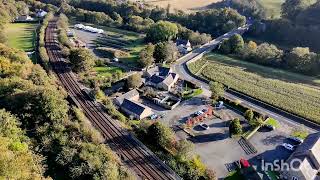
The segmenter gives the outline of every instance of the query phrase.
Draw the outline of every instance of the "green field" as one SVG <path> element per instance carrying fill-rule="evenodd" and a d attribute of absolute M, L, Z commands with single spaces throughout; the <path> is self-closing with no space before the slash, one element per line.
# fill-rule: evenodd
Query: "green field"
<path fill-rule="evenodd" d="M 285 3 L 285 0 L 257 0 L 266 10 L 267 16 L 270 18 L 279 18 L 281 13 L 281 6 L 284 1 Z"/>
<path fill-rule="evenodd" d="M 11 24 L 7 24 L 6 27 L 5 31 L 8 39 L 7 44 L 8 46 L 26 51 L 33 51 L 35 47 L 36 35 L 35 30 L 37 26 L 37 24 L 31 23 L 9 23 Z"/>
<path fill-rule="evenodd" d="M 319 82 L 317 79 L 288 72 L 241 61 L 217 54 L 209 54 L 207 58 L 191 64 L 189 66 L 190 70 L 194 73 L 198 72 L 202 65 L 208 60 L 207 64 L 199 74 L 201 76 L 209 80 L 217 81 L 237 90 L 286 110 L 313 120 L 318 123 L 320 123 L 320 97 Z"/>
<path fill-rule="evenodd" d="M 97 74 L 97 76 L 104 77 L 111 77 L 112 75 L 113 74 L 117 72 L 123 72 L 123 70 L 121 68 L 108 66 L 100 66 L 98 67 L 94 67 L 94 69 Z"/>

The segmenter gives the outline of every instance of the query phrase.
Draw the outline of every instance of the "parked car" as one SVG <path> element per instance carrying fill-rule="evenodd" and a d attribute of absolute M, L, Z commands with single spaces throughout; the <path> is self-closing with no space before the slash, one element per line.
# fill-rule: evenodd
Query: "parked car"
<path fill-rule="evenodd" d="M 158 115 L 156 114 L 152 114 L 150 117 L 151 120 L 154 120 L 158 118 Z"/>
<path fill-rule="evenodd" d="M 209 126 L 207 124 L 203 123 L 201 123 L 200 126 L 201 127 L 206 130 L 210 129 L 209 128 Z"/>
<path fill-rule="evenodd" d="M 195 115 L 199 116 L 204 113 L 202 111 L 198 111 L 194 113 Z"/>
<path fill-rule="evenodd" d="M 296 137 L 290 136 L 292 137 L 287 138 L 289 139 L 296 142 L 300 144 L 303 143 L 303 139 Z"/>
<path fill-rule="evenodd" d="M 294 151 L 294 146 L 290 144 L 286 143 L 283 143 L 282 146 L 286 149 L 290 151 Z"/>
<path fill-rule="evenodd" d="M 265 124 L 264 126 L 269 129 L 271 130 L 275 130 L 275 127 L 269 124 Z"/>

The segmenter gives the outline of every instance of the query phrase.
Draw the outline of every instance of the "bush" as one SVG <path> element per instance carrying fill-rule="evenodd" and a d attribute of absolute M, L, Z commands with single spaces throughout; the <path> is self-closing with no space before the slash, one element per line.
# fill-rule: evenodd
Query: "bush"
<path fill-rule="evenodd" d="M 229 131 L 231 135 L 241 135 L 243 131 L 242 130 L 242 126 L 240 122 L 240 119 L 238 118 L 234 118 L 236 119 L 232 120 L 229 126 Z"/>
<path fill-rule="evenodd" d="M 246 120 L 251 121 L 254 117 L 254 112 L 250 109 L 249 109 L 245 111 L 244 116 Z"/>

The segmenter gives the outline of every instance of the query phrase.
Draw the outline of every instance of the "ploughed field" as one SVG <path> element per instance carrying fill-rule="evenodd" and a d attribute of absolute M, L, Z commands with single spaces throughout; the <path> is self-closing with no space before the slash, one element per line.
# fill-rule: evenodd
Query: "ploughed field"
<path fill-rule="evenodd" d="M 266 102 L 291 112 L 310 119 L 320 124 L 320 95 L 319 82 L 317 79 L 310 77 L 275 69 L 237 60 L 226 56 L 215 54 L 210 54 L 205 58 L 190 64 L 188 66 L 192 73 L 196 74 L 209 80 L 221 82 L 227 86 Z"/>

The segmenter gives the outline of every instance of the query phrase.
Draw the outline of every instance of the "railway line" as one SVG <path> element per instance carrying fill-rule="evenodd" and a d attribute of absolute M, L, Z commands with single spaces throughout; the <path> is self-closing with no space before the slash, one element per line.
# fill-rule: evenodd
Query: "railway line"
<path fill-rule="evenodd" d="M 62 57 L 57 39 L 56 31 L 57 29 L 56 20 L 50 21 L 46 30 L 45 39 L 45 43 L 49 58 L 53 69 L 62 84 L 67 91 L 69 96 L 76 105 L 83 110 L 84 113 L 93 125 L 93 126 L 99 130 L 105 139 L 105 141 L 118 155 L 121 159 L 123 163 L 133 170 L 139 179 L 180 179 L 168 166 L 163 163 L 149 150 L 143 145 L 130 135 L 131 134 L 121 127 L 117 120 L 112 119 L 109 115 L 105 113 L 102 105 L 92 100 L 87 94 L 83 92 L 80 85 L 74 76 L 67 62 Z"/>

